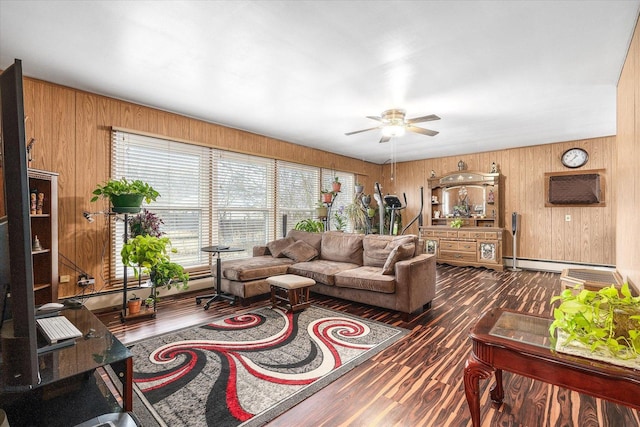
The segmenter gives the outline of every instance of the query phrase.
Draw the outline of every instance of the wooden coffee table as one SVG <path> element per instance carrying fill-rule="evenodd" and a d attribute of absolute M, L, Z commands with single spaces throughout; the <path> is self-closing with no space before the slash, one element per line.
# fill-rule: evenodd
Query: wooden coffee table
<path fill-rule="evenodd" d="M 503 403 L 504 393 L 502 382 L 502 369 L 510 372 L 631 407 L 640 410 L 640 371 L 580 357 L 555 352 L 549 336 L 549 329 L 552 319 L 503 309 L 495 308 L 484 313 L 470 332 L 473 347 L 465 365 L 464 374 L 465 392 L 474 427 L 480 426 L 480 405 L 479 380 L 488 378 L 494 372 L 496 381 L 490 392 L 491 400 L 497 404 Z"/>

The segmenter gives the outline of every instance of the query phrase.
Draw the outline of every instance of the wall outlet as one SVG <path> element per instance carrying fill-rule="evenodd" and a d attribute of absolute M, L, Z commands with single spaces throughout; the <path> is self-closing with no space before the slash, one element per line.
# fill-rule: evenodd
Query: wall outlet
<path fill-rule="evenodd" d="M 566 222 L 570 222 L 571 220 L 571 215 L 565 215 L 565 220 Z"/>
<path fill-rule="evenodd" d="M 70 282 L 70 275 L 61 275 L 59 279 L 59 282 L 62 283 L 66 283 Z"/>

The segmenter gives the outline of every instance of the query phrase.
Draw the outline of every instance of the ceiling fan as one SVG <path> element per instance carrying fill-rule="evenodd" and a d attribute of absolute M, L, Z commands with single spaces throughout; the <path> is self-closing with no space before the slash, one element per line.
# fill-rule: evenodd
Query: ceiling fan
<path fill-rule="evenodd" d="M 387 142 L 393 137 L 403 136 L 406 130 L 413 132 L 429 136 L 436 136 L 439 132 L 415 126 L 413 124 L 430 121 L 437 120 L 441 118 L 435 115 L 430 115 L 409 119 L 405 119 L 405 111 L 400 109 L 391 109 L 383 112 L 380 117 L 376 116 L 366 116 L 381 123 L 378 126 L 366 129 L 345 133 L 346 136 L 377 129 L 382 129 L 382 136 L 379 142 L 382 143 Z"/>

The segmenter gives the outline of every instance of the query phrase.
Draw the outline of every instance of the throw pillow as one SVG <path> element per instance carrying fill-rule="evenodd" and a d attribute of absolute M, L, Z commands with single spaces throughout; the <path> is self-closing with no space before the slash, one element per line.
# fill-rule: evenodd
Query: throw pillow
<path fill-rule="evenodd" d="M 393 275 L 395 271 L 394 269 L 397 262 L 411 258 L 413 256 L 415 249 L 415 245 L 412 243 L 406 243 L 396 247 L 390 252 L 388 257 L 383 267 L 382 274 L 387 275 Z"/>
<path fill-rule="evenodd" d="M 283 255 L 291 259 L 296 262 L 304 262 L 309 261 L 318 256 L 318 251 L 314 247 L 302 240 L 298 240 L 293 243 L 285 248 L 282 252 Z"/>
<path fill-rule="evenodd" d="M 295 242 L 293 238 L 289 237 L 279 239 L 269 242 L 267 246 L 272 256 L 275 258 L 286 257 L 282 253 L 283 250 L 290 245 Z"/>

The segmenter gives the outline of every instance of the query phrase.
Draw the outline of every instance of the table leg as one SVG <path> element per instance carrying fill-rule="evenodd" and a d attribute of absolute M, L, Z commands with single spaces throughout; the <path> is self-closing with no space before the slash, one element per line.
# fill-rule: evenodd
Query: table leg
<path fill-rule="evenodd" d="M 495 378 L 496 382 L 490 390 L 490 395 L 493 402 L 499 405 L 503 403 L 502 402 L 504 397 L 504 392 L 502 378 L 502 369 L 495 369 Z"/>
<path fill-rule="evenodd" d="M 466 361 L 464 371 L 464 378 L 465 394 L 471 415 L 473 427 L 480 427 L 480 405 L 479 384 L 479 380 L 488 378 L 493 372 L 493 368 L 485 363 L 477 359 L 473 353 L 471 353 Z"/>
<path fill-rule="evenodd" d="M 217 252 L 216 261 L 216 289 L 215 294 L 211 295 L 204 295 L 196 297 L 196 304 L 200 304 L 203 299 L 208 299 L 204 306 L 204 310 L 208 310 L 211 304 L 215 301 L 219 299 L 228 299 L 231 303 L 235 302 L 235 296 L 222 293 L 221 288 L 222 273 L 221 269 L 221 265 L 220 252 Z"/>
<path fill-rule="evenodd" d="M 133 411 L 133 358 L 129 357 L 123 361 L 112 363 L 111 366 L 119 379 L 122 383 L 122 389 L 123 407 L 124 411 Z"/>

